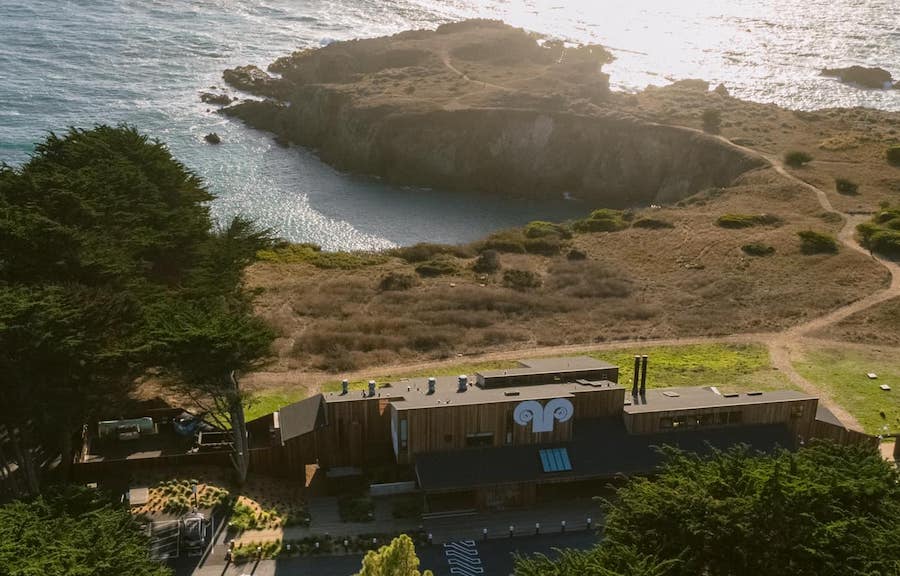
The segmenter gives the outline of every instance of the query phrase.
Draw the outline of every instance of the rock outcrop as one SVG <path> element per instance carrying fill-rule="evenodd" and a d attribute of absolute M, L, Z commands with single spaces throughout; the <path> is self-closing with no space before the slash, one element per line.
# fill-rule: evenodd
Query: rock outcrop
<path fill-rule="evenodd" d="M 221 138 L 217 133 L 213 132 L 205 135 L 204 139 L 207 143 L 214 144 L 221 144 Z"/>
<path fill-rule="evenodd" d="M 226 94 L 219 94 L 208 92 L 204 92 L 200 94 L 200 100 L 205 103 L 223 106 L 230 104 L 232 102 L 232 98 Z"/>
<path fill-rule="evenodd" d="M 559 43 L 538 44 L 534 36 L 502 24 L 477 22 L 444 26 L 434 32 L 416 31 L 389 37 L 332 44 L 322 49 L 296 53 L 270 66 L 282 77 L 261 76 L 245 67 L 240 74 L 228 74 L 225 81 L 268 99 L 242 102 L 222 111 L 292 142 L 317 149 L 322 159 L 342 169 L 377 175 L 394 182 L 524 197 L 554 197 L 567 193 L 599 205 L 618 206 L 672 202 L 706 188 L 724 186 L 761 162 L 719 139 L 695 130 L 652 123 L 618 112 L 609 105 L 608 77 L 599 70 L 610 55 L 600 47 L 568 48 Z M 689 87 L 708 90 L 708 84 L 695 81 Z"/>
<path fill-rule="evenodd" d="M 856 65 L 848 67 L 840 68 L 822 69 L 821 76 L 834 77 L 845 83 L 852 83 L 863 87 L 875 89 L 888 89 L 892 87 L 892 76 L 890 72 L 879 67 L 864 67 Z"/>

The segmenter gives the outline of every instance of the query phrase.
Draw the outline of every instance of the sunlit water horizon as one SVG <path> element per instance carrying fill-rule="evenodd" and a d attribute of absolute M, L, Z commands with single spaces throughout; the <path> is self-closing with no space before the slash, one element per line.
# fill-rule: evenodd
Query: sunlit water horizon
<path fill-rule="evenodd" d="M 737 97 L 800 109 L 860 106 L 900 111 L 900 91 L 861 90 L 817 75 L 822 67 L 858 64 L 890 68 L 900 62 L 900 14 L 890 0 L 813 0 L 803 3 L 782 0 L 680 1 L 657 0 L 548 2 L 532 0 L 451 1 L 399 0 L 32 0 L 26 3 L 0 0 L 0 161 L 20 165 L 47 132 L 104 123 L 128 123 L 167 143 L 174 155 L 204 179 L 217 198 L 211 208 L 219 220 L 240 213 L 249 215 L 287 240 L 316 242 L 329 249 L 374 249 L 421 241 L 466 242 L 499 228 L 522 224 L 532 219 L 565 219 L 593 208 L 561 199 L 513 202 L 469 194 L 389 185 L 371 178 L 343 173 L 323 164 L 310 150 L 279 148 L 270 136 L 214 114 L 198 98 L 199 92 L 221 83 L 223 69 L 252 62 L 261 66 L 293 50 L 356 37 L 380 36 L 411 28 L 433 28 L 444 22 L 471 17 L 495 18 L 568 41 L 599 43 L 611 48 L 617 59 L 606 68 L 614 89 L 632 91 L 685 78 L 702 78 L 714 84 L 722 83 Z M 224 144 L 210 147 L 202 137 L 212 130 L 220 134 Z"/>

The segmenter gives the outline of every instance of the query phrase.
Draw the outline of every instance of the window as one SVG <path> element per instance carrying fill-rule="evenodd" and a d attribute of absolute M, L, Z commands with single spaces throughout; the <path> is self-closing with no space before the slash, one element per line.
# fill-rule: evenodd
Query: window
<path fill-rule="evenodd" d="M 408 420 L 402 419 L 399 423 L 400 431 L 399 435 L 400 437 L 399 441 L 401 450 L 406 450 L 408 447 Z"/>
<path fill-rule="evenodd" d="M 551 449 L 543 449 L 539 450 L 539 454 L 544 472 L 559 472 L 572 470 L 571 462 L 566 448 L 553 448 Z"/>
<path fill-rule="evenodd" d="M 483 433 L 466 434 L 466 447 L 475 447 L 492 446 L 494 436 L 492 432 L 481 432 Z"/>

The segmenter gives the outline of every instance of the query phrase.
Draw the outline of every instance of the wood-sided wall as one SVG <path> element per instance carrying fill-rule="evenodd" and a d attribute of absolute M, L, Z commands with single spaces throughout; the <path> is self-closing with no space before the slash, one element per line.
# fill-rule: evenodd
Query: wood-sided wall
<path fill-rule="evenodd" d="M 479 404 L 447 405 L 409 409 L 395 410 L 398 421 L 406 418 L 407 440 L 406 449 L 401 444 L 397 457 L 398 462 L 405 464 L 413 462 L 416 453 L 454 450 L 469 447 L 469 435 L 482 435 L 483 446 L 494 446 L 536 444 L 571 441 L 575 423 L 579 418 L 617 417 L 621 412 L 624 400 L 624 389 L 611 388 L 585 388 L 566 398 L 572 402 L 574 410 L 572 417 L 564 422 L 554 421 L 552 431 L 533 433 L 533 423 L 523 426 L 513 421 L 513 412 L 524 399 L 518 398 L 509 401 Z M 543 406 L 548 400 L 540 401 Z"/>
<path fill-rule="evenodd" d="M 810 438 L 830 440 L 842 445 L 853 445 L 866 446 L 874 448 L 878 447 L 880 442 L 877 437 L 861 432 L 855 430 L 851 430 L 825 421 L 815 420 L 810 434 Z"/>
<path fill-rule="evenodd" d="M 315 432 L 319 466 L 325 468 L 344 466 L 360 467 L 365 465 L 391 461 L 393 452 L 391 445 L 389 398 L 375 397 L 371 398 L 330 402 L 326 402 L 326 411 L 327 425 Z"/>
<path fill-rule="evenodd" d="M 764 403 L 713 407 L 708 408 L 645 412 L 624 414 L 625 426 L 629 433 L 642 434 L 672 431 L 671 427 L 664 425 L 663 419 L 672 419 L 683 417 L 694 421 L 718 414 L 740 412 L 740 422 L 727 424 L 730 425 L 742 425 L 786 423 L 794 433 L 805 438 L 810 436 L 817 406 L 817 398 Z M 683 429 L 699 429 L 695 421 Z"/>

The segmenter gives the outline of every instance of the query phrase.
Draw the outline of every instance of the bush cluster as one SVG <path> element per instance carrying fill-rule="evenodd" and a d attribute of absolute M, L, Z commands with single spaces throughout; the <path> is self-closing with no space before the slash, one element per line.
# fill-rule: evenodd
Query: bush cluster
<path fill-rule="evenodd" d="M 861 238 L 862 245 L 874 252 L 893 258 L 900 257 L 900 206 L 892 208 L 888 206 L 878 213 L 868 222 L 860 224 L 857 228 Z"/>
<path fill-rule="evenodd" d="M 639 218 L 632 223 L 632 228 L 655 229 L 670 229 L 675 227 L 671 222 L 665 220 L 653 218 Z"/>
<path fill-rule="evenodd" d="M 794 151 L 785 152 L 784 159 L 785 164 L 791 167 L 800 167 L 808 163 L 813 160 L 812 156 L 806 152 L 794 150 Z"/>
<path fill-rule="evenodd" d="M 540 275 L 531 271 L 516 269 L 509 269 L 504 271 L 503 278 L 504 286 L 521 291 L 538 288 L 542 285 L 542 281 Z"/>
<path fill-rule="evenodd" d="M 435 277 L 445 275 L 455 275 L 459 270 L 455 262 L 448 257 L 444 256 L 439 257 L 423 262 L 415 268 L 416 273 L 424 277 Z"/>
<path fill-rule="evenodd" d="M 269 249 L 260 250 L 256 255 L 259 260 L 270 262 L 291 264 L 300 263 L 307 263 L 322 269 L 341 269 L 348 270 L 357 269 L 367 266 L 387 263 L 388 256 L 384 253 L 359 251 L 351 252 L 340 251 L 336 252 L 324 252 L 318 245 L 306 243 L 298 244 L 285 244 Z"/>
<path fill-rule="evenodd" d="M 886 159 L 888 163 L 894 166 L 900 166 L 900 145 L 895 145 L 890 147 L 886 151 Z"/>
<path fill-rule="evenodd" d="M 428 261 L 440 256 L 453 256 L 459 258 L 468 258 L 473 255 L 472 251 L 469 247 L 432 243 L 420 243 L 410 246 L 396 248 L 389 251 L 390 255 L 395 256 L 410 263 L 416 263 Z"/>
<path fill-rule="evenodd" d="M 845 195 L 857 195 L 859 187 L 857 183 L 845 178 L 835 178 L 835 188 L 838 193 Z"/>
<path fill-rule="evenodd" d="M 779 225 L 782 221 L 779 217 L 769 214 L 750 215 L 729 213 L 721 216 L 717 219 L 716 224 L 721 227 L 726 228 L 744 228 L 763 225 Z"/>
<path fill-rule="evenodd" d="M 801 252 L 805 254 L 830 253 L 836 253 L 838 250 L 838 246 L 834 237 L 828 234 L 818 232 L 810 230 L 804 230 L 797 233 L 801 241 Z"/>
<path fill-rule="evenodd" d="M 474 272 L 489 274 L 496 272 L 501 268 L 499 253 L 495 250 L 489 249 L 481 252 L 473 265 Z"/>
<path fill-rule="evenodd" d="M 379 290 L 384 291 L 399 291 L 408 290 L 414 287 L 418 282 L 416 277 L 411 274 L 400 272 L 390 272 L 383 277 L 379 283 Z"/>
<path fill-rule="evenodd" d="M 629 222 L 633 216 L 631 213 L 623 211 L 610 209 L 599 209 L 592 212 L 588 218 L 573 222 L 572 229 L 579 233 L 602 232 L 613 232 L 623 230 L 629 227 Z"/>
<path fill-rule="evenodd" d="M 775 252 L 775 248 L 764 243 L 756 242 L 757 243 L 744 244 L 741 248 L 744 253 L 753 256 L 767 256 L 772 254 Z"/>

